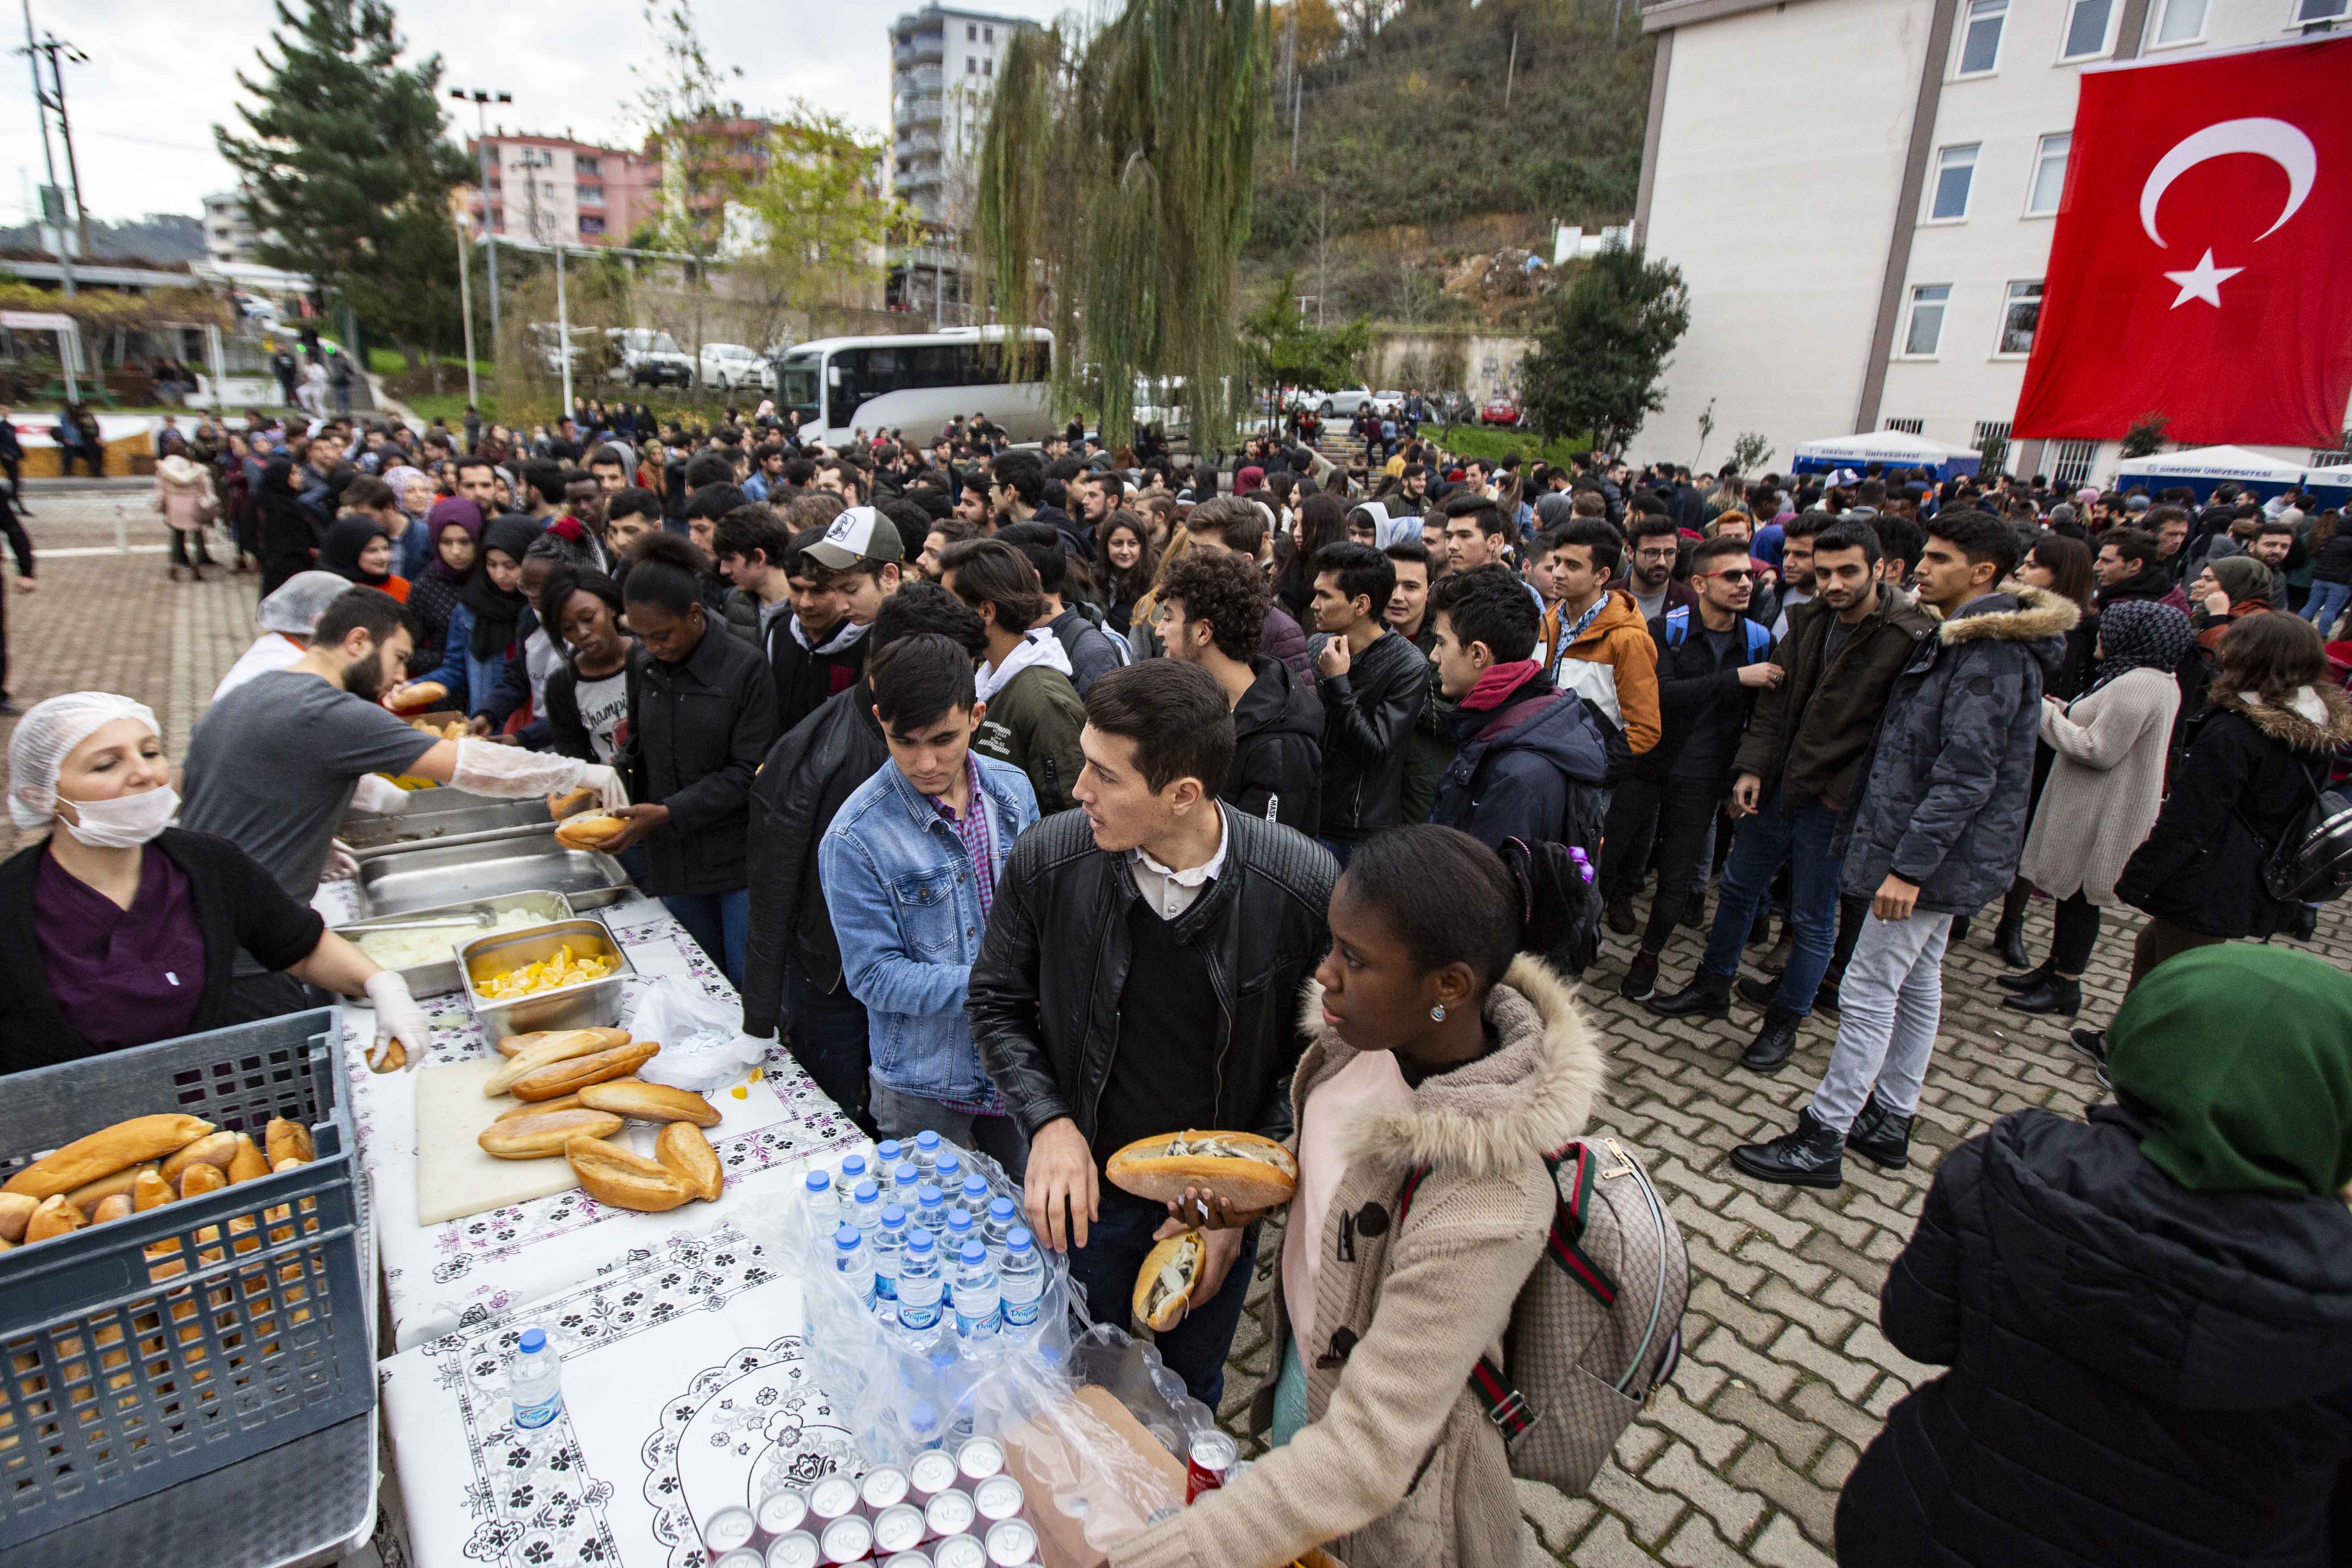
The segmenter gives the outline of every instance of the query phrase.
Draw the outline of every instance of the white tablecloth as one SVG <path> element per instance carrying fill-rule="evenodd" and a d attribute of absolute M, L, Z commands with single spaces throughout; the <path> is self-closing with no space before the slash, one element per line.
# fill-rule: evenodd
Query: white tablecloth
<path fill-rule="evenodd" d="M 658 1253 L 706 1235 L 740 1209 L 780 1203 L 798 1182 L 802 1163 L 812 1154 L 857 1146 L 864 1136 L 779 1046 L 772 1049 L 746 1103 L 772 1109 L 772 1118 L 719 1128 L 713 1143 L 728 1178 L 722 1198 L 660 1214 L 640 1214 L 600 1206 L 578 1189 L 430 1227 L 416 1223 L 415 1074 L 372 1074 L 363 1061 L 374 1030 L 371 1009 L 347 1009 L 346 1041 L 362 1167 L 367 1173 L 395 1348 L 404 1351 L 568 1289 L 622 1260 Z M 659 903 L 634 894 L 598 914 L 628 954 L 639 977 L 627 983 L 622 1021 L 633 1015 L 637 997 L 658 978 L 674 978 L 733 1000 L 734 991 L 691 936 Z M 421 999 L 434 1030 L 429 1061 L 453 1063 L 491 1052 L 459 993 Z M 325 884 L 314 903 L 333 923 L 355 917 L 354 894 L 347 883 Z"/>

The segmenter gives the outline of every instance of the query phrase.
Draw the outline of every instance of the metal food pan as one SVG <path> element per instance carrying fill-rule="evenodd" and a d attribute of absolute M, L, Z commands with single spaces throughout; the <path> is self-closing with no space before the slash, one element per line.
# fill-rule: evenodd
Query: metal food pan
<path fill-rule="evenodd" d="M 573 919 L 575 911 L 568 896 L 559 892 L 534 891 L 498 895 L 351 923 L 334 928 L 337 934 L 353 941 L 379 925 L 483 914 L 494 918 L 517 911 L 527 912 L 544 923 Z M 413 995 L 419 997 L 454 993 L 463 989 L 463 977 L 455 956 L 457 947 L 469 937 L 467 927 L 455 925 L 447 931 L 443 957 L 398 969 Z"/>
<path fill-rule="evenodd" d="M 407 847 L 452 842 L 472 842 L 520 835 L 553 826 L 543 799 L 536 797 L 516 800 L 492 799 L 452 789 L 412 790 L 409 805 L 398 814 L 348 811 L 337 834 L 362 859 Z"/>
<path fill-rule="evenodd" d="M 362 919 L 524 892 L 551 891 L 566 894 L 575 913 L 620 902 L 632 890 L 627 873 L 613 857 L 601 852 L 565 848 L 553 839 L 554 823 L 546 821 L 538 831 L 486 843 L 444 844 L 397 851 L 362 860 L 355 883 Z"/>
<path fill-rule="evenodd" d="M 601 921 L 593 918 L 576 918 L 523 930 L 481 937 L 459 946 L 455 956 L 463 977 L 465 995 L 487 1041 L 527 1032 L 619 1026 L 625 981 L 635 973 L 628 956 Z M 478 983 L 553 956 L 568 942 L 575 955 L 615 957 L 619 963 L 614 972 L 595 980 L 576 983 L 504 1001 L 485 998 Z"/>

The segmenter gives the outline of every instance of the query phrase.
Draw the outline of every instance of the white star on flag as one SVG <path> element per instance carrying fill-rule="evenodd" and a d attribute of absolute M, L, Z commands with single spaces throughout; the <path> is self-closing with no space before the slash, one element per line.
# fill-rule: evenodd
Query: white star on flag
<path fill-rule="evenodd" d="M 2245 269 L 2239 267 L 2216 267 L 2212 251 L 2208 247 L 2196 268 L 2181 271 L 2168 271 L 2162 275 L 2179 286 L 2179 292 L 2170 308 L 2176 308 L 2192 299 L 2201 299 L 2218 308 L 2220 304 L 2219 286 Z"/>

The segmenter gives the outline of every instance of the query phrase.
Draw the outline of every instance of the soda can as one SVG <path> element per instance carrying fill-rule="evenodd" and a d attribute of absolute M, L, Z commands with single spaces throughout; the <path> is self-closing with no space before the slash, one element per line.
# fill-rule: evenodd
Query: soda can
<path fill-rule="evenodd" d="M 759 1505 L 756 1516 L 759 1531 L 772 1537 L 784 1535 L 800 1530 L 808 1516 L 809 1509 L 806 1495 L 795 1487 L 781 1487 L 763 1497 Z"/>
<path fill-rule="evenodd" d="M 992 1438 L 976 1437 L 966 1441 L 957 1452 L 958 1471 L 966 1482 L 976 1483 L 1000 1474 L 1004 1469 L 1004 1455 L 1001 1443 Z"/>
<path fill-rule="evenodd" d="M 959 1534 L 939 1542 L 932 1549 L 933 1568 L 987 1568 L 987 1557 L 984 1544 L 981 1539 L 969 1534 Z"/>
<path fill-rule="evenodd" d="M 907 1468 L 910 1485 L 910 1500 L 921 1504 L 939 1494 L 956 1488 L 960 1477 L 954 1456 L 935 1448 L 917 1455 Z"/>
<path fill-rule="evenodd" d="M 717 1559 L 711 1568 L 763 1568 L 763 1560 L 760 1552 L 748 1547 L 730 1552 Z"/>
<path fill-rule="evenodd" d="M 856 1512 L 859 1503 L 859 1489 L 856 1483 L 841 1475 L 831 1475 L 817 1482 L 806 1494 L 808 1515 L 821 1531 L 824 1524 Z"/>
<path fill-rule="evenodd" d="M 996 1475 L 981 1481 L 973 1490 L 973 1500 L 976 1510 L 982 1519 L 994 1522 L 1013 1519 L 1021 1512 L 1024 1502 L 1024 1493 L 1019 1482 L 1011 1476 Z"/>
<path fill-rule="evenodd" d="M 803 1530 L 795 1530 L 779 1536 L 769 1544 L 764 1568 L 818 1568 L 824 1557 L 818 1537 Z"/>
<path fill-rule="evenodd" d="M 895 1553 L 914 1549 L 927 1538 L 927 1528 L 924 1512 L 912 1504 L 901 1503 L 886 1509 L 873 1518 L 877 1556 Z"/>
<path fill-rule="evenodd" d="M 751 1509 L 738 1505 L 719 1510 L 703 1526 L 704 1543 L 713 1560 L 750 1544 L 757 1531 L 757 1521 Z"/>
<path fill-rule="evenodd" d="M 860 1485 L 860 1500 L 868 1517 L 878 1516 L 882 1511 L 905 1502 L 910 1487 L 908 1472 L 894 1466 L 876 1466 L 866 1473 Z"/>
<path fill-rule="evenodd" d="M 883 1563 L 883 1568 L 933 1568 L 933 1560 L 919 1550 L 909 1550 L 893 1555 Z"/>
<path fill-rule="evenodd" d="M 932 1497 L 926 1505 L 925 1517 L 929 1531 L 933 1537 L 943 1538 L 962 1534 L 971 1529 L 977 1516 L 976 1506 L 970 1493 L 951 1488 Z"/>
<path fill-rule="evenodd" d="M 1220 1430 L 1211 1429 L 1194 1435 L 1190 1440 L 1188 1450 L 1186 1499 L 1188 1505 L 1203 1492 L 1223 1488 L 1238 1458 L 1238 1445 L 1233 1437 Z"/>
<path fill-rule="evenodd" d="M 1038 1537 L 1034 1528 L 1025 1520 L 1009 1519 L 994 1523 L 984 1539 L 989 1568 L 1029 1568 L 1037 1562 Z"/>
<path fill-rule="evenodd" d="M 853 1514 L 835 1519 L 826 1525 L 821 1536 L 823 1562 L 829 1564 L 843 1564 L 865 1562 L 871 1557 L 874 1545 L 874 1531 L 871 1523 L 863 1517 Z"/>

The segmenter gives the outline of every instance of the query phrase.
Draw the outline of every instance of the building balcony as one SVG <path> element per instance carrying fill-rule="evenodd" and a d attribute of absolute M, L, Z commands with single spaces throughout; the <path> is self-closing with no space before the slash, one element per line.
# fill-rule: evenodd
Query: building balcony
<path fill-rule="evenodd" d="M 936 157 L 940 150 L 940 139 L 936 134 L 919 132 L 898 138 L 893 148 L 894 156 L 902 162 L 920 157 Z"/>
<path fill-rule="evenodd" d="M 898 42 L 893 52 L 894 63 L 902 67 L 920 63 L 939 63 L 944 57 L 944 35 L 935 32 L 917 36 Z"/>

